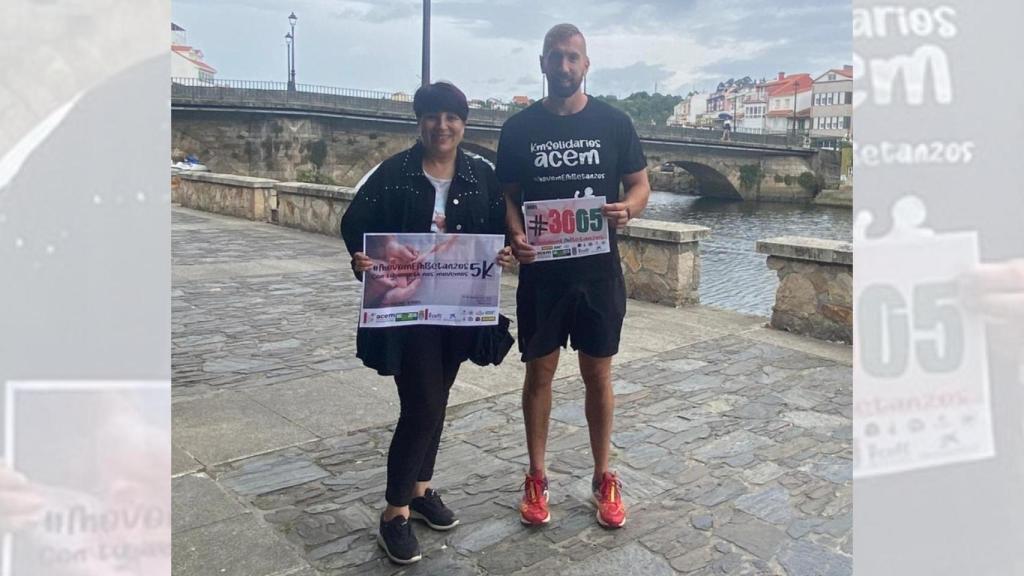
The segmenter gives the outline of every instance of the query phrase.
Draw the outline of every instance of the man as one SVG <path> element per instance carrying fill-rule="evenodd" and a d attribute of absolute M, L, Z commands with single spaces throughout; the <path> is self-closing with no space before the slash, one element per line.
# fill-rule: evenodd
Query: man
<path fill-rule="evenodd" d="M 522 265 L 517 300 L 520 351 L 527 366 L 522 400 L 530 463 L 520 508 L 523 524 L 536 525 L 549 522 L 545 453 L 552 398 L 552 380 L 558 364 L 559 350 L 568 340 L 576 351 L 586 390 L 585 408 L 594 462 L 592 485 L 599 523 L 616 529 L 625 523 L 626 510 L 620 495 L 620 481 L 608 466 L 614 404 L 611 382 L 611 359 L 617 351 L 625 307 L 625 291 L 614 228 L 623 228 L 630 218 L 638 216 L 646 206 L 650 192 L 643 152 L 629 116 L 587 95 L 580 88 L 590 66 L 583 34 L 572 24 L 558 24 L 545 35 L 540 64 L 549 84 L 549 96 L 506 121 L 498 147 L 497 174 L 506 198 L 507 219 L 513 252 Z M 610 253 L 535 264 L 536 252 L 527 242 L 521 208 L 523 202 L 590 196 L 605 196 L 604 216 L 609 222 Z M 619 196 L 620 181 L 625 189 L 624 199 Z M 587 158 L 587 162 L 561 160 Z"/>

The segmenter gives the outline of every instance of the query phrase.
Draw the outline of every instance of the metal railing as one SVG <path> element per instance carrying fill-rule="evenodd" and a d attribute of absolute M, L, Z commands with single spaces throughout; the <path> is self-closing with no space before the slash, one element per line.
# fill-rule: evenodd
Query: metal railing
<path fill-rule="evenodd" d="M 286 82 L 242 80 L 203 80 L 191 78 L 172 78 L 172 100 L 176 103 L 202 105 L 258 107 L 329 112 L 345 112 L 395 118 L 410 119 L 415 117 L 410 95 L 404 93 L 354 89 L 319 85 L 297 84 L 294 90 L 289 90 Z M 671 141 L 743 144 L 775 148 L 805 149 L 803 135 L 731 132 L 729 142 L 722 142 L 722 129 L 636 125 L 637 131 L 641 138 Z M 473 108 L 470 112 L 470 125 L 499 127 L 520 108 L 508 107 L 512 109 Z"/>
<path fill-rule="evenodd" d="M 172 85 L 182 87 L 235 89 L 240 90 L 289 91 L 287 82 L 247 80 L 235 80 L 219 79 L 208 81 L 192 78 L 171 77 Z M 411 95 L 404 95 L 405 100 L 401 100 L 403 94 L 380 91 L 353 89 L 330 86 L 306 84 L 296 84 L 295 92 L 377 99 L 394 99 L 400 101 L 411 102 Z"/>
<path fill-rule="evenodd" d="M 637 126 L 637 130 L 640 135 L 649 138 L 672 140 L 695 140 L 708 142 L 713 141 L 722 142 L 722 128 L 717 128 Z M 787 147 L 794 148 L 803 146 L 803 139 L 801 135 L 783 134 L 763 132 L 759 133 L 753 133 L 732 131 L 729 136 L 729 140 L 723 143 L 730 143 L 753 144 L 778 147 Z"/>
<path fill-rule="evenodd" d="M 331 111 L 348 111 L 395 117 L 414 118 L 410 97 L 397 93 L 302 84 L 297 84 L 295 90 L 289 90 L 286 82 L 235 80 L 218 80 L 210 82 L 194 79 L 172 78 L 172 101 L 193 104 L 255 106 L 274 108 Z"/>

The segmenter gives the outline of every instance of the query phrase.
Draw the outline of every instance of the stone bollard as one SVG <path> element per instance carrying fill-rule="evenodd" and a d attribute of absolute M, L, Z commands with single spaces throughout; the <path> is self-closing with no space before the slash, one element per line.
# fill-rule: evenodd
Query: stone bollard
<path fill-rule="evenodd" d="M 852 244 L 847 242 L 801 237 L 780 237 L 757 241 L 756 251 L 768 255 L 767 266 L 777 271 L 780 282 L 770 323 L 772 327 L 829 341 L 852 342 L 852 284 L 853 262 Z"/>
<path fill-rule="evenodd" d="M 702 226 L 642 219 L 633 219 L 625 229 L 619 232 L 618 243 L 628 297 L 639 300 L 676 307 L 699 302 L 700 260 L 699 241 L 710 236 L 710 229 Z"/>
<path fill-rule="evenodd" d="M 340 233 L 340 222 L 345 211 L 355 197 L 356 192 L 355 188 L 296 182 L 284 182 L 276 185 L 278 205 L 278 225 L 338 237 Z"/>
<path fill-rule="evenodd" d="M 182 170 L 172 167 L 171 170 L 171 197 L 172 203 L 180 204 L 180 186 L 181 180 L 180 175 Z"/>
<path fill-rule="evenodd" d="M 276 180 L 216 173 L 183 171 L 178 174 L 179 179 L 177 199 L 181 206 L 198 210 L 265 222 L 271 221 Z"/>

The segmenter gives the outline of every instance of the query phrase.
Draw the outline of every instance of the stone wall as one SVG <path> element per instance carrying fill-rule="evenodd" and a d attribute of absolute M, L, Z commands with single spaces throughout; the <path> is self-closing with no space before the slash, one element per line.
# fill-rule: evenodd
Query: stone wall
<path fill-rule="evenodd" d="M 782 157 L 774 157 L 761 162 L 761 177 L 758 182 L 756 194 L 756 199 L 761 201 L 806 203 L 812 201 L 815 192 L 806 189 L 798 184 L 797 179 L 804 172 L 814 172 L 808 168 L 810 158 Z M 786 177 L 790 179 L 786 182 Z"/>
<path fill-rule="evenodd" d="M 180 172 L 178 176 L 177 195 L 172 199 L 182 206 L 199 210 L 258 221 L 270 222 L 274 200 L 274 180 L 226 174 Z"/>
<path fill-rule="evenodd" d="M 255 220 L 273 221 L 283 226 L 335 237 L 339 237 L 341 217 L 356 195 L 353 188 L 294 182 L 278 182 L 268 179 L 210 173 L 179 173 L 172 176 L 178 183 L 174 201 L 185 207 Z M 619 247 L 627 293 L 630 298 L 676 307 L 699 302 L 700 262 L 699 241 L 711 235 L 707 227 L 640 219 L 634 219 L 619 235 Z"/>
<path fill-rule="evenodd" d="M 172 149 L 177 155 L 194 154 L 213 172 L 255 176 L 284 181 L 297 181 L 303 172 L 316 172 L 329 177 L 340 186 L 353 186 L 378 163 L 412 146 L 419 133 L 415 121 L 382 122 L 371 119 L 284 115 L 280 116 L 222 111 L 174 110 L 172 126 Z M 498 129 L 469 126 L 466 131 L 463 147 L 493 160 L 497 144 Z"/>
<path fill-rule="evenodd" d="M 710 230 L 706 227 L 659 221 L 635 219 L 624 230 L 620 231 L 618 243 L 628 297 L 645 301 L 677 307 L 682 305 L 699 303 L 700 260 L 699 240 L 710 236 Z"/>
<path fill-rule="evenodd" d="M 176 169 L 172 168 L 171 173 L 171 194 L 172 202 L 180 204 L 180 200 L 179 195 L 181 179 L 180 176 L 181 170 Z"/>
<path fill-rule="evenodd" d="M 772 327 L 821 339 L 848 343 L 852 342 L 852 283 L 853 263 L 852 244 L 845 242 L 799 237 L 781 237 L 757 241 L 757 251 L 768 255 L 767 266 L 777 271 L 780 282 L 771 320 Z"/>
<path fill-rule="evenodd" d="M 277 220 L 280 225 L 312 232 L 338 237 L 340 233 L 340 224 L 342 216 L 355 197 L 355 189 L 347 187 L 333 186 L 294 182 L 285 182 L 276 184 L 278 205 Z"/>

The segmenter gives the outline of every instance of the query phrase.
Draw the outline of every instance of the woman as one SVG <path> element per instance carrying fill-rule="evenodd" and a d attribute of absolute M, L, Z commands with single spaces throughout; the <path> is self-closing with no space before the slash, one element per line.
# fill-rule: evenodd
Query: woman
<path fill-rule="evenodd" d="M 412 103 L 420 130 L 420 140 L 413 147 L 384 161 L 364 182 L 342 220 L 341 229 L 357 278 L 372 267 L 372 261 L 363 251 L 363 233 L 427 233 L 504 234 L 504 205 L 492 168 L 481 160 L 468 157 L 460 147 L 469 110 L 464 94 L 452 84 L 440 82 L 419 88 Z M 357 356 L 381 374 L 394 376 L 401 405 L 399 420 L 389 449 L 386 498 L 387 506 L 381 517 L 378 540 L 391 560 L 404 565 L 420 559 L 419 545 L 408 519 L 421 518 L 434 530 L 448 530 L 459 522 L 430 485 L 449 393 L 461 363 L 467 359 L 480 327 L 417 326 L 357 330 Z M 411 262 L 419 256 L 411 249 L 391 240 L 386 249 L 388 261 Z M 396 293 L 398 301 L 413 283 L 373 287 L 384 303 Z M 506 246 L 498 254 L 496 260 L 504 269 L 512 264 L 511 250 Z"/>

